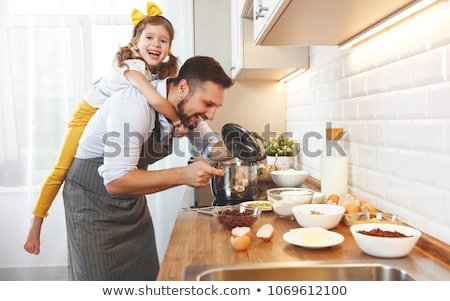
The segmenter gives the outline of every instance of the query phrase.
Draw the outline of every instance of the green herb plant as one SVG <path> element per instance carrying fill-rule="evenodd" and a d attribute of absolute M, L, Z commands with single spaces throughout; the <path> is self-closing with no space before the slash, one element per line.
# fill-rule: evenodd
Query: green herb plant
<path fill-rule="evenodd" d="M 293 138 L 287 137 L 285 135 L 281 135 L 277 137 L 270 137 L 268 141 L 265 144 L 265 152 L 267 156 L 276 156 L 274 155 L 283 156 L 293 156 L 297 155 L 298 151 Z"/>

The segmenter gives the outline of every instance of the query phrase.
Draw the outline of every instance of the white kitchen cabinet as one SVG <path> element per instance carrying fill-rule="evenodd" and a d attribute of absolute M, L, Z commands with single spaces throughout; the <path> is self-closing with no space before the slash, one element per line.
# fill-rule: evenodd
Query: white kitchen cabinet
<path fill-rule="evenodd" d="M 416 0 L 290 0 L 246 0 L 248 5 L 253 1 L 253 9 L 247 10 L 255 22 L 254 42 L 258 45 L 339 45 L 393 13 L 410 4 Z"/>
<path fill-rule="evenodd" d="M 254 40 L 257 40 L 257 36 L 261 33 L 266 26 L 268 20 L 270 20 L 273 13 L 276 9 L 281 0 L 253 0 L 253 6 L 252 10 L 253 14 L 252 16 L 254 23 L 253 29 L 254 31 Z"/>
<path fill-rule="evenodd" d="M 254 20 L 249 18 L 242 18 L 242 13 L 245 8 L 245 0 L 231 0 L 231 75 L 236 80 L 278 80 L 300 68 L 307 68 L 309 65 L 309 47 L 303 46 L 261 46 L 255 45 L 253 38 Z"/>
<path fill-rule="evenodd" d="M 222 66 L 227 73 L 231 76 L 231 18 L 230 14 L 231 12 L 229 0 L 193 0 L 194 38 L 194 55 L 202 55 L 214 57 Z"/>

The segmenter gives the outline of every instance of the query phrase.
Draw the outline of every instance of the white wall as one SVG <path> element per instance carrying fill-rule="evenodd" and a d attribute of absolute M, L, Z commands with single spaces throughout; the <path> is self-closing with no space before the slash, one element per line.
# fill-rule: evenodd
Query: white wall
<path fill-rule="evenodd" d="M 311 47 L 310 71 L 287 83 L 287 130 L 302 136 L 311 130 L 324 134 L 326 121 L 333 121 L 333 126 L 344 127 L 348 132 L 345 142 L 350 158 L 349 191 L 373 202 L 378 209 L 399 214 L 409 224 L 450 245 L 450 46 L 450 4 L 446 2 L 350 50 L 340 50 L 336 47 Z M 321 179 L 320 158 L 302 156 L 303 168 L 316 178 Z M 324 140 L 311 141 L 310 150 L 322 149 Z"/>
<path fill-rule="evenodd" d="M 220 132 L 224 124 L 229 123 L 236 123 L 251 131 L 261 134 L 267 129 L 278 134 L 285 131 L 285 91 L 284 84 L 274 81 L 242 80 L 244 81 L 236 81 L 232 87 L 227 92 L 224 104 L 218 111 L 213 121 L 208 121 L 211 128 L 215 131 Z"/>
<path fill-rule="evenodd" d="M 36 185 L 27 187 L 23 186 L 4 188 L 0 189 L 0 209 L 4 216 L 0 220 L 0 237 L 2 246 L 0 252 L 0 279 L 2 279 L 2 268 L 24 267 L 62 266 L 67 265 L 67 246 L 65 226 L 65 219 L 62 196 L 60 192 L 56 198 L 50 211 L 51 218 L 46 218 L 42 227 L 41 240 L 41 254 L 37 256 L 29 254 L 23 250 L 23 245 L 30 226 L 31 212 L 39 191 L 40 185 Z"/>

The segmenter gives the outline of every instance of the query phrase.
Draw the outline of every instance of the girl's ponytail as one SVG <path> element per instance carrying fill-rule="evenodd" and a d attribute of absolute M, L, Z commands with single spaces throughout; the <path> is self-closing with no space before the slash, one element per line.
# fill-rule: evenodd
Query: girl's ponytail
<path fill-rule="evenodd" d="M 178 58 L 176 57 L 171 53 L 168 56 L 168 60 L 167 62 L 163 62 L 158 65 L 156 72 L 158 74 L 158 78 L 163 79 L 169 77 L 174 77 L 177 75 L 178 71 Z"/>

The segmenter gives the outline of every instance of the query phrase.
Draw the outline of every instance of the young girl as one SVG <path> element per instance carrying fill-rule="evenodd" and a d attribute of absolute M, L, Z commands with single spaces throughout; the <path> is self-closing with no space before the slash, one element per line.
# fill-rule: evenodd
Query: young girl
<path fill-rule="evenodd" d="M 148 1 L 147 8 L 147 17 L 135 8 L 132 13 L 132 19 L 134 27 L 131 42 L 126 46 L 120 48 L 116 55 L 116 65 L 111 72 L 96 82 L 77 105 L 68 126 L 60 153 L 54 166 L 43 184 L 33 211 L 34 217 L 23 248 L 31 254 L 40 254 L 40 234 L 44 216 L 48 216 L 48 211 L 62 184 L 75 155 L 79 140 L 89 119 L 111 94 L 132 84 L 140 90 L 153 108 L 174 122 L 175 128 L 173 135 L 180 137 L 187 131 L 179 121 L 179 117 L 174 107 L 165 99 L 158 94 L 153 86 L 149 81 L 176 75 L 178 67 L 177 58 L 171 53 L 170 49 L 174 36 L 174 30 L 171 23 L 161 15 L 161 10 L 154 4 Z"/>

